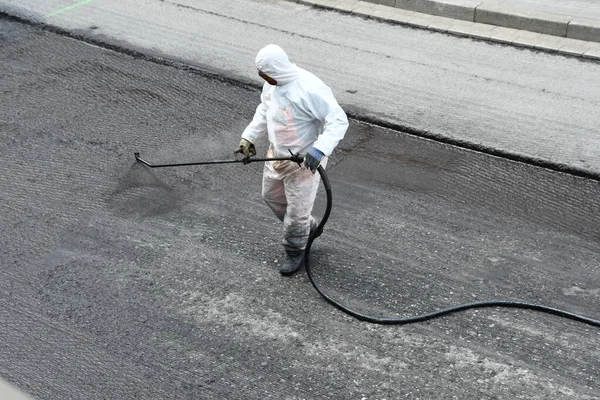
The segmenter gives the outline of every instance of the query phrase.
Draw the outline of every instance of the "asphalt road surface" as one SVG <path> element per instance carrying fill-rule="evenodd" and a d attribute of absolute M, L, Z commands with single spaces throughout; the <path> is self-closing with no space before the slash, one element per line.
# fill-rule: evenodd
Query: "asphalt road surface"
<path fill-rule="evenodd" d="M 463 38 L 430 31 L 389 24 L 282 0 L 164 0 L 0 0 L 0 12 L 51 25 L 76 36 L 196 66 L 239 81 L 256 82 L 254 59 L 258 50 L 268 43 L 277 43 L 285 49 L 296 64 L 317 74 L 335 90 L 337 98 L 347 111 L 363 119 L 389 124 L 427 136 L 523 158 L 600 177 L 600 63 Z"/>
<path fill-rule="evenodd" d="M 597 399 L 600 368 L 600 329 L 547 314 L 509 308 L 467 311 L 415 325 L 383 326 L 359 322 L 327 304 L 313 289 L 303 271 L 291 279 L 279 276 L 281 226 L 260 198 L 260 164 L 174 168 L 151 170 L 134 161 L 134 151 L 153 162 L 180 162 L 229 158 L 260 97 L 257 88 L 193 71 L 149 62 L 4 19 L 0 24 L 0 96 L 0 210 L 0 377 L 38 399 L 397 399 L 490 399 Z M 600 189 L 598 182 L 457 148 L 352 120 L 349 132 L 327 166 L 335 197 L 332 217 L 313 249 L 313 269 L 323 288 L 344 303 L 371 315 L 407 316 L 465 302 L 494 299 L 525 300 L 600 319 Z M 324 209 L 322 192 L 315 212 Z"/>

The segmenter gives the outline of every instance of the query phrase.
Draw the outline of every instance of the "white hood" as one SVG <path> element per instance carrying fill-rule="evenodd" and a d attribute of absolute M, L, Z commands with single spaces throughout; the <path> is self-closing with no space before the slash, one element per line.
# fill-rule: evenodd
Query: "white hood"
<path fill-rule="evenodd" d="M 290 62 L 287 55 L 279 46 L 271 44 L 260 50 L 256 58 L 256 65 L 259 70 L 277 81 L 277 85 L 264 84 L 261 95 L 261 102 L 257 107 L 253 120 L 242 133 L 243 138 L 253 143 L 267 132 L 271 149 L 276 157 L 287 157 L 290 151 L 304 155 L 312 146 L 329 156 L 345 134 L 348 127 L 347 116 L 336 100 L 331 89 L 313 74 Z"/>
<path fill-rule="evenodd" d="M 284 50 L 278 46 L 273 44 L 269 44 L 259 51 L 255 61 L 257 68 L 264 73 L 277 81 L 277 85 L 284 85 L 298 78 L 299 74 L 299 68 L 294 64 L 290 62 L 288 57 Z"/>

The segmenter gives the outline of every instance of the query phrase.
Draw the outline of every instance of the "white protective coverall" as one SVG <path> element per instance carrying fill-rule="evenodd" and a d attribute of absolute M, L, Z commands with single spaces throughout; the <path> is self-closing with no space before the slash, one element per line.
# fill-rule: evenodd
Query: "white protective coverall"
<path fill-rule="evenodd" d="M 290 62 L 286 53 L 278 46 L 271 44 L 260 50 L 255 60 L 257 69 L 277 81 L 277 86 L 265 82 L 262 90 L 261 99 L 252 121 L 243 132 L 242 137 L 252 143 L 267 132 L 269 141 L 268 157 L 289 157 L 290 152 L 304 156 L 312 146 L 325 154 L 320 166 L 326 167 L 327 159 L 344 136 L 348 127 L 347 116 L 334 97 L 330 88 L 314 75 Z M 262 197 L 284 225 L 284 237 L 283 244 L 288 255 L 297 255 L 304 251 L 311 228 L 316 227 L 316 221 L 311 215 L 320 180 L 320 175 L 291 161 L 265 162 L 263 176 Z"/>

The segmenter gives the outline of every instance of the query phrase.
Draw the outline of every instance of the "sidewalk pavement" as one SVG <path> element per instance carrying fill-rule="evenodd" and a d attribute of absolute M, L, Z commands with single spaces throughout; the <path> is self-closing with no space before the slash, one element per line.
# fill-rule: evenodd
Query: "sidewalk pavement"
<path fill-rule="evenodd" d="M 292 0 L 300 3 L 350 13 L 370 18 L 468 37 L 563 54 L 600 60 L 600 0 L 509 0 L 305 0 Z"/>
<path fill-rule="evenodd" d="M 32 398 L 17 389 L 11 385 L 0 379 L 0 399 L 5 400 L 32 400 Z"/>

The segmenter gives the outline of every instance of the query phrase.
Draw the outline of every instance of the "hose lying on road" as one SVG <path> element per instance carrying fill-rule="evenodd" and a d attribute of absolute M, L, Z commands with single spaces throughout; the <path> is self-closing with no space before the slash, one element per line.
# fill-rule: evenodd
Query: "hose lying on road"
<path fill-rule="evenodd" d="M 332 204 L 332 195 L 331 186 L 327 175 L 323 167 L 319 165 L 318 170 L 326 192 L 327 201 L 325 213 L 314 233 L 310 236 L 305 249 L 304 263 L 310 282 L 318 293 L 328 302 L 345 313 L 363 321 L 380 324 L 404 324 L 420 322 L 463 310 L 475 308 L 504 307 L 528 309 L 552 314 L 588 324 L 593 326 L 600 327 L 600 321 L 573 313 L 546 306 L 518 301 L 511 301 L 497 300 L 466 303 L 430 312 L 402 318 L 379 318 L 365 315 L 347 308 L 327 295 L 320 287 L 314 278 L 310 265 L 310 249 L 315 239 L 320 236 L 331 212 Z M 168 164 L 152 164 L 139 157 L 139 153 L 134 153 L 136 160 L 151 168 L 185 166 L 218 164 L 262 162 L 282 160 L 289 160 L 301 164 L 304 159 L 300 156 L 292 153 L 290 157 L 274 158 L 256 158 L 246 157 L 242 159 Z"/>
<path fill-rule="evenodd" d="M 332 195 L 330 183 L 327 175 L 323 167 L 319 166 L 318 171 L 321 177 L 326 194 L 327 200 L 326 210 L 314 234 L 309 239 L 305 251 L 305 256 L 304 261 L 307 274 L 311 283 L 317 292 L 328 302 L 343 312 L 363 321 L 379 324 L 396 325 L 420 322 L 439 317 L 452 313 L 469 309 L 496 307 L 503 307 L 527 309 L 551 314 L 581 322 L 600 328 L 600 321 L 577 314 L 546 306 L 519 301 L 495 300 L 466 303 L 412 316 L 397 318 L 374 317 L 362 314 L 340 304 L 325 293 L 320 287 L 313 276 L 310 264 L 310 251 L 313 241 L 321 234 L 330 214 L 332 206 Z"/>

